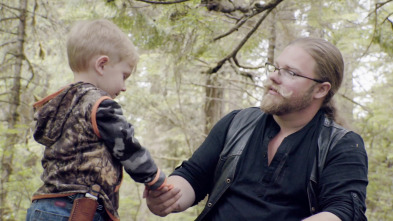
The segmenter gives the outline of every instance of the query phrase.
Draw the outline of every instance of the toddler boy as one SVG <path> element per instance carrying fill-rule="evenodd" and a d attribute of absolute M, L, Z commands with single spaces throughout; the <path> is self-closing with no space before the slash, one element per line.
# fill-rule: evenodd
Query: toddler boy
<path fill-rule="evenodd" d="M 97 199 L 98 206 L 93 208 L 94 220 L 118 220 L 119 189 L 122 178 L 122 172 L 123 168 L 135 181 L 143 183 L 150 189 L 158 189 L 165 186 L 166 175 L 161 172 L 146 149 L 142 147 L 134 137 L 133 126 L 127 122 L 118 103 L 113 99 L 126 90 L 125 82 L 134 71 L 138 61 L 138 56 L 134 46 L 127 36 L 114 24 L 106 19 L 79 22 L 71 29 L 67 43 L 67 52 L 70 67 L 74 74 L 74 82 L 55 93 L 34 104 L 36 125 L 34 137 L 37 142 L 44 145 L 45 149 L 42 163 L 44 170 L 41 178 L 44 183 L 33 196 L 33 202 L 28 211 L 26 220 L 77 220 L 81 209 L 83 214 L 90 208 L 90 204 L 78 200 L 87 198 L 86 202 Z"/>

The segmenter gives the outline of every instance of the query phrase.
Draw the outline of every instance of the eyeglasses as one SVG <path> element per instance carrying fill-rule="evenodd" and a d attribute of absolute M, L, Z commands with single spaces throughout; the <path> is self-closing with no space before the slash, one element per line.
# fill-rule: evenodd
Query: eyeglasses
<path fill-rule="evenodd" d="M 315 82 L 320 83 L 326 82 L 321 80 L 315 79 L 301 75 L 298 74 L 292 71 L 285 68 L 279 68 L 272 64 L 267 62 L 266 64 L 265 62 L 266 71 L 266 75 L 268 75 L 273 72 L 278 71 L 278 73 L 282 76 L 290 79 L 294 79 L 294 77 L 300 77 L 315 81 Z"/>

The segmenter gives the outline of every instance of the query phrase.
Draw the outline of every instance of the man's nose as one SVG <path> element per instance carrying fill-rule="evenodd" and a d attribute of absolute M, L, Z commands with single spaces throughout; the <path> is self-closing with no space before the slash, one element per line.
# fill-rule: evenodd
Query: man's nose
<path fill-rule="evenodd" d="M 271 72 L 268 74 L 268 78 L 274 82 L 281 82 L 282 78 L 281 80 L 282 77 L 279 69 L 277 69 L 273 72 Z"/>

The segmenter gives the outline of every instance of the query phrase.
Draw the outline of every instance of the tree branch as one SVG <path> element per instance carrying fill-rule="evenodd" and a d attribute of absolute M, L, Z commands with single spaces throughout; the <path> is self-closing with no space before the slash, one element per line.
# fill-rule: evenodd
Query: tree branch
<path fill-rule="evenodd" d="M 250 70 L 254 69 L 252 70 L 260 69 L 265 67 L 265 65 L 255 66 L 246 66 L 239 64 L 239 63 L 236 57 L 231 58 L 233 59 L 237 67 L 245 69 L 252 69 Z"/>
<path fill-rule="evenodd" d="M 368 107 L 361 104 L 348 97 L 344 94 L 343 93 L 339 93 L 339 95 L 352 103 L 360 107 L 364 110 L 371 114 L 373 114 L 373 111 L 369 108 Z"/>
<path fill-rule="evenodd" d="M 0 29 L 0 32 L 5 33 L 12 35 L 17 35 L 17 33 L 15 32 L 10 31 L 12 30 L 8 30 Z"/>
<path fill-rule="evenodd" d="M 205 7 L 210 11 L 214 11 L 219 12 L 226 14 L 228 14 L 232 13 L 236 11 L 241 11 L 239 12 L 245 13 L 249 12 L 251 10 L 250 7 L 244 7 L 240 5 L 236 5 L 233 1 L 229 0 L 201 0 L 201 5 Z"/>
<path fill-rule="evenodd" d="M 259 11 L 264 11 L 268 9 L 274 9 L 277 5 L 283 1 L 284 0 L 276 0 L 272 1 L 268 2 L 270 3 L 264 4 L 256 3 L 255 6 L 256 10 Z"/>
<path fill-rule="evenodd" d="M 18 11 L 22 10 L 21 9 L 16 7 L 12 7 L 3 3 L 0 3 L 0 6 L 6 8 Z"/>
<path fill-rule="evenodd" d="M 376 9 L 378 9 L 382 7 L 386 4 L 391 3 L 389 2 L 393 2 L 393 0 L 386 0 L 388 1 L 377 3 L 376 4 Z"/>
<path fill-rule="evenodd" d="M 228 60 L 230 61 L 230 65 L 235 72 L 236 73 L 239 75 L 240 75 L 244 76 L 248 78 L 253 82 L 255 82 L 254 78 L 255 74 L 253 73 L 242 71 L 237 68 L 240 66 L 233 64 L 235 63 L 231 61 L 235 60 L 233 59 Z"/>
<path fill-rule="evenodd" d="M 243 17 L 240 22 L 238 22 L 236 26 L 235 26 L 231 29 L 225 33 L 214 38 L 213 41 L 216 41 L 229 35 L 236 31 L 238 31 L 239 28 L 249 19 L 255 15 L 254 13 L 253 15 L 249 16 Z"/>
<path fill-rule="evenodd" d="M 14 44 L 18 42 L 19 41 L 7 41 L 9 42 L 4 42 L 4 43 L 0 45 L 0 48 L 5 46 L 9 44 Z"/>
<path fill-rule="evenodd" d="M 240 66 L 236 58 L 236 56 L 238 52 L 244 45 L 248 40 L 255 32 L 259 27 L 265 19 L 269 13 L 274 9 L 272 8 L 270 8 L 270 9 L 266 11 L 264 15 L 262 16 L 261 17 L 257 23 L 249 33 L 243 39 L 239 44 L 230 54 L 220 61 L 219 61 L 215 67 L 208 70 L 207 73 L 208 74 L 212 74 L 217 72 L 222 66 L 225 62 L 231 58 L 233 58 L 236 65 Z M 280 2 L 283 0 L 277 0 Z"/>
<path fill-rule="evenodd" d="M 169 2 L 163 1 L 158 1 L 142 0 L 136 0 L 134 1 L 138 1 L 151 4 L 166 4 L 164 5 L 173 4 L 181 3 L 186 2 L 191 0 L 183 0 L 167 1 Z"/>
<path fill-rule="evenodd" d="M 386 17 L 382 23 L 385 23 L 383 22 L 387 21 L 391 24 L 392 30 L 393 28 L 393 21 L 388 18 L 392 15 L 393 15 L 393 13 L 390 13 L 390 14 L 386 16 Z"/>
<path fill-rule="evenodd" d="M 366 55 L 370 48 L 373 43 L 373 39 L 374 39 L 377 33 L 377 25 L 378 21 L 377 16 L 378 18 L 378 13 L 377 11 L 379 7 L 378 4 L 379 3 L 375 4 L 375 9 L 374 11 L 369 13 L 367 17 L 369 17 L 373 14 L 375 14 L 374 25 L 373 29 L 373 33 L 371 37 L 371 39 L 369 43 L 363 53 L 360 57 L 364 57 Z"/>
<path fill-rule="evenodd" d="M 252 9 L 251 8 L 252 13 L 243 17 L 240 22 L 238 22 L 236 26 L 235 26 L 227 32 L 221 35 L 214 38 L 213 40 L 215 41 L 227 36 L 238 30 L 243 24 L 251 18 L 258 14 L 259 14 L 266 10 L 275 8 L 278 4 L 282 2 L 284 0 L 275 0 L 273 1 L 268 2 L 270 3 L 264 4 L 256 3 Z"/>
<path fill-rule="evenodd" d="M 3 22 L 11 20 L 17 20 L 20 18 L 16 16 L 14 17 L 8 17 L 0 19 L 0 22 Z"/>

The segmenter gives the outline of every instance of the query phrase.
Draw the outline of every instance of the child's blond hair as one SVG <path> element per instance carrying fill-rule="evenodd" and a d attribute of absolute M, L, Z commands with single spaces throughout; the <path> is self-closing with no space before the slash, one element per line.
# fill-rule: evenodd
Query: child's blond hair
<path fill-rule="evenodd" d="M 130 65 L 130 66 L 135 68 L 139 57 L 134 45 L 124 32 L 120 30 L 120 28 L 113 23 L 105 19 L 97 19 L 99 20 L 81 21 L 77 22 L 70 30 L 67 42 L 67 51 L 69 64 L 72 71 L 77 72 L 85 71 L 88 69 L 89 61 L 95 56 L 105 55 L 109 57 L 110 62 L 117 63 L 126 60 Z"/>

